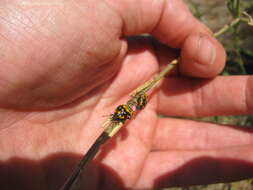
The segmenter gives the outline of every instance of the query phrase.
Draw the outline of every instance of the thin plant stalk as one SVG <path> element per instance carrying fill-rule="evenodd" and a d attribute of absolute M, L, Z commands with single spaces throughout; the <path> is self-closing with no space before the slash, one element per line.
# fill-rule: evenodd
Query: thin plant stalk
<path fill-rule="evenodd" d="M 249 26 L 253 26 L 253 18 L 246 12 L 242 12 L 242 16 L 238 17 L 234 19 L 228 24 L 227 24 L 220 29 L 216 32 L 214 33 L 214 37 L 218 37 L 222 35 L 232 28 L 234 27 L 241 22 L 247 23 Z"/>
<path fill-rule="evenodd" d="M 78 177 L 89 161 L 93 159 L 98 151 L 99 151 L 100 146 L 106 142 L 112 137 L 116 134 L 123 125 L 123 123 L 121 122 L 116 122 L 118 123 L 113 123 L 109 124 L 107 128 L 105 130 L 97 139 L 80 161 L 79 163 L 74 170 L 65 183 L 61 188 L 61 190 L 70 190 L 76 182 L 78 178 Z M 128 102 L 128 104 L 130 104 L 135 101 L 135 100 L 139 95 L 144 94 L 157 85 L 161 79 L 165 77 L 165 75 L 171 71 L 175 66 L 178 62 L 178 60 L 174 60 L 164 68 L 159 74 L 136 89 L 130 96 L 131 97 Z M 105 122 L 110 122 L 110 119 Z"/>
<path fill-rule="evenodd" d="M 232 21 L 231 23 L 226 25 L 219 30 L 215 33 L 214 32 L 214 37 L 218 37 L 225 33 L 233 27 L 240 23 L 242 21 L 240 17 L 238 18 L 237 18 L 233 20 Z"/>

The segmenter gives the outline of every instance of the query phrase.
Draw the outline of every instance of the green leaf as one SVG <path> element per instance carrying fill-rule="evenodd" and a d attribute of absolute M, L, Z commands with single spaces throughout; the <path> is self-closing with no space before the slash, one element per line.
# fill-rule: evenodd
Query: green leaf
<path fill-rule="evenodd" d="M 227 0 L 227 5 L 228 9 L 234 18 L 238 18 L 240 15 L 240 0 Z"/>
<path fill-rule="evenodd" d="M 253 59 L 253 51 L 252 51 L 248 49 L 240 48 L 240 54 L 245 57 L 247 57 L 249 59 Z"/>

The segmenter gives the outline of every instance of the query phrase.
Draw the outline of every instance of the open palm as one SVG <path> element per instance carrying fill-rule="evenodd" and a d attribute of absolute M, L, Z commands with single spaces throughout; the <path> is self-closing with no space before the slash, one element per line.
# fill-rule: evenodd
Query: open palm
<path fill-rule="evenodd" d="M 15 1 L 2 5 L 1 19 L 1 81 L 0 92 L 1 120 L 0 141 L 1 155 L 0 173 L 1 189 L 56 189 L 60 187 L 75 165 L 103 130 L 102 125 L 106 116 L 112 113 L 117 105 L 125 103 L 130 92 L 157 73 L 160 67 L 176 56 L 175 51 L 148 38 L 137 38 L 123 39 L 122 36 L 144 33 L 151 33 L 165 44 L 182 49 L 179 72 L 185 76 L 206 77 L 214 77 L 224 66 L 224 51 L 218 42 L 210 36 L 209 31 L 192 17 L 181 1 L 176 0 L 168 2 L 157 1 L 150 4 L 140 1 L 135 5 L 130 1 L 120 5 L 113 1 L 59 1 L 49 4 L 40 4 L 33 1 Z M 150 94 L 148 105 L 131 120 L 111 141 L 104 145 L 102 150 L 83 173 L 80 180 L 80 188 L 95 189 L 121 189 L 125 188 L 144 189 L 173 185 L 183 185 L 212 182 L 250 176 L 251 157 L 247 154 L 251 149 L 252 138 L 249 131 L 184 120 L 157 117 L 158 113 L 176 116 L 201 116 L 225 114 L 244 114 L 252 112 L 252 78 L 243 77 L 219 77 L 215 79 L 193 79 L 182 77 L 169 78 L 163 81 L 162 87 Z M 212 60 L 204 53 L 199 52 L 199 37 L 209 42 L 217 50 Z M 181 31 L 175 31 L 180 25 Z M 211 46 L 206 46 L 206 52 Z"/>

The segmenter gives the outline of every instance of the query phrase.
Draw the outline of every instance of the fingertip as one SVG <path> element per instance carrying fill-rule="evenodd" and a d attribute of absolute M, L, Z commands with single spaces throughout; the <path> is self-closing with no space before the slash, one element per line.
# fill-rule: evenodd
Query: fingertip
<path fill-rule="evenodd" d="M 183 45 L 181 55 L 181 59 L 180 72 L 184 74 L 189 76 L 205 78 L 209 77 L 213 77 L 220 73 L 223 69 L 225 64 L 226 54 L 224 49 L 220 43 L 214 38 L 206 34 L 200 33 L 188 36 Z"/>

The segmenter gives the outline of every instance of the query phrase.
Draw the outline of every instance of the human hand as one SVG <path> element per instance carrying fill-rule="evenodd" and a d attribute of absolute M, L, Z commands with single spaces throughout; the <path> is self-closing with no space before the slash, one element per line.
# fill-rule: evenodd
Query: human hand
<path fill-rule="evenodd" d="M 224 51 L 219 43 L 211 37 L 208 29 L 193 18 L 180 0 L 167 1 L 137 2 L 127 1 L 119 3 L 115 1 L 50 1 L 42 3 L 38 1 L 16 1 L 2 3 L 1 19 L 1 78 L 4 83 L 0 86 L 1 124 L 0 138 L 1 146 L 1 188 L 6 189 L 54 189 L 59 188 L 80 158 L 101 132 L 102 116 L 111 113 L 118 104 L 125 103 L 128 95 L 133 89 L 152 77 L 158 71 L 160 66 L 175 57 L 174 50 L 165 47 L 160 44 L 138 38 L 127 41 L 124 37 L 148 32 L 168 46 L 181 49 L 181 62 L 179 70 L 183 76 L 204 77 L 213 77 L 223 69 L 225 57 Z M 233 153 L 236 159 L 236 149 L 227 149 L 231 145 L 240 145 L 249 144 L 249 133 L 223 127 L 213 129 L 212 125 L 172 119 L 162 119 L 156 116 L 158 112 L 172 115 L 191 116 L 211 115 L 223 113 L 250 113 L 250 108 L 243 107 L 245 94 L 250 92 L 253 82 L 246 83 L 246 77 L 232 78 L 226 78 L 192 80 L 183 78 L 173 79 L 164 82 L 162 90 L 152 96 L 146 108 L 141 112 L 110 142 L 105 145 L 102 152 L 82 175 L 81 186 L 93 189 L 100 186 L 100 189 L 134 188 L 145 189 L 161 184 L 158 179 L 166 174 L 170 174 L 166 180 L 169 184 L 186 184 L 202 182 L 195 179 L 181 178 L 194 173 L 194 169 L 175 175 L 185 164 L 205 156 L 213 155 L 218 148 L 221 152 L 215 159 L 223 158 L 229 153 Z M 222 134 L 241 135 L 241 139 L 215 138 L 216 132 Z M 200 39 L 209 42 L 200 54 Z M 220 90 L 223 80 L 233 81 Z M 250 89 L 232 93 L 225 89 Z M 201 104 L 207 100 L 209 106 Z M 237 159 L 245 160 L 249 157 L 241 157 Z M 210 55 L 205 54 L 213 47 Z M 193 84 L 198 88 L 188 88 Z M 197 137 L 193 143 L 192 136 Z M 223 152 L 222 145 L 227 148 Z M 215 180 L 208 176 L 210 181 Z"/>

